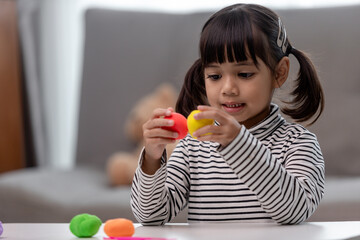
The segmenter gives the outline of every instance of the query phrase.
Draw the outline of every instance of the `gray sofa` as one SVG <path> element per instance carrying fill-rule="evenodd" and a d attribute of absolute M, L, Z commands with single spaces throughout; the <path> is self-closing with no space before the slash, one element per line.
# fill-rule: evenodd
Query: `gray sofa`
<path fill-rule="evenodd" d="M 123 217 L 135 220 L 130 209 L 130 190 L 128 186 L 115 188 L 108 185 L 104 168 L 107 158 L 116 151 L 131 150 L 135 147 L 125 136 L 123 126 L 126 116 L 137 100 L 154 89 L 162 82 L 171 82 L 175 87 L 180 88 L 185 72 L 198 56 L 197 44 L 201 27 L 211 13 L 173 14 L 133 12 L 104 9 L 89 9 L 85 15 L 86 30 L 84 56 L 76 163 L 76 167 L 70 171 L 52 170 L 40 167 L 24 169 L 0 175 L 0 220 L 5 223 L 16 222 L 67 222 L 76 214 L 86 212 L 98 215 L 104 221 L 111 218 Z M 310 52 L 315 63 L 318 67 L 326 98 L 326 108 L 320 120 L 309 128 L 317 134 L 326 161 L 326 189 L 325 196 L 318 209 L 308 221 L 360 220 L 360 146 L 358 138 L 360 131 L 358 124 L 360 120 L 360 45 L 360 5 L 355 6 L 331 8 L 284 10 L 277 11 L 282 17 L 294 47 Z M 186 213 L 182 213 L 175 221 L 186 221 Z M 296 70 L 297 62 L 292 58 L 292 76 Z"/>

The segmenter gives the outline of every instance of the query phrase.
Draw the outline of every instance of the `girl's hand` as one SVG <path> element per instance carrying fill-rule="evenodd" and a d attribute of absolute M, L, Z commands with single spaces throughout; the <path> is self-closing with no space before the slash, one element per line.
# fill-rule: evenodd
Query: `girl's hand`
<path fill-rule="evenodd" d="M 174 143 L 177 136 L 177 132 L 175 132 L 163 129 L 162 127 L 173 126 L 174 124 L 173 120 L 165 119 L 162 117 L 170 116 L 174 109 L 170 108 L 166 109 L 158 108 L 153 111 L 152 116 L 143 126 L 143 134 L 145 149 L 144 161 L 143 162 L 142 169 L 145 173 L 150 174 L 154 174 L 160 166 L 160 160 L 167 144 Z"/>
<path fill-rule="evenodd" d="M 235 139 L 235 138 L 239 133 L 241 128 L 241 124 L 233 117 L 225 112 L 213 107 L 201 105 L 197 107 L 201 112 L 194 115 L 195 120 L 202 119 L 214 119 L 221 125 L 217 126 L 213 125 L 208 125 L 201 128 L 194 132 L 193 134 L 198 140 L 203 141 L 211 141 L 220 143 L 222 147 L 226 146 Z M 212 134 L 204 135 L 207 133 L 211 133 Z"/>

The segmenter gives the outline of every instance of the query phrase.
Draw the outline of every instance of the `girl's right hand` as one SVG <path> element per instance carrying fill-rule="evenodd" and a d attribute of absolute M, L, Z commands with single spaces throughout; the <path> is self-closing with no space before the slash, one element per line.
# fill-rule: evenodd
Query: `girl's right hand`
<path fill-rule="evenodd" d="M 175 142 L 175 139 L 179 133 L 163 129 L 162 127 L 173 126 L 175 121 L 163 118 L 163 117 L 172 115 L 173 109 L 171 108 L 166 109 L 158 108 L 153 111 L 152 116 L 143 126 L 143 134 L 145 149 L 145 153 L 142 168 L 143 171 L 148 174 L 154 174 L 160 166 L 160 161 L 163 153 L 167 144 Z"/>

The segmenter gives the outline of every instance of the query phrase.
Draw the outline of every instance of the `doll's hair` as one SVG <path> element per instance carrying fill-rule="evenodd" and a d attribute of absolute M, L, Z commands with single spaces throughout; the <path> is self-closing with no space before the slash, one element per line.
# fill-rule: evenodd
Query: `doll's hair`
<path fill-rule="evenodd" d="M 199 105 L 208 104 L 206 95 L 204 77 L 204 68 L 211 63 L 238 62 L 245 61 L 249 58 L 258 66 L 257 58 L 260 58 L 274 75 L 277 63 L 285 56 L 292 54 L 296 57 L 300 65 L 295 88 L 291 93 L 292 99 L 288 101 L 284 101 L 287 105 L 281 109 L 284 114 L 288 115 L 296 121 L 300 122 L 304 122 L 314 118 L 310 125 L 318 119 L 324 108 L 324 97 L 321 85 L 315 68 L 308 56 L 303 52 L 292 47 L 286 34 L 286 31 L 278 15 L 268 8 L 254 4 L 236 4 L 222 9 L 211 16 L 203 27 L 201 34 L 199 46 L 200 50 L 200 58 L 194 62 L 186 74 L 183 86 L 179 95 L 176 106 L 176 111 L 181 113 L 186 116 Z"/>

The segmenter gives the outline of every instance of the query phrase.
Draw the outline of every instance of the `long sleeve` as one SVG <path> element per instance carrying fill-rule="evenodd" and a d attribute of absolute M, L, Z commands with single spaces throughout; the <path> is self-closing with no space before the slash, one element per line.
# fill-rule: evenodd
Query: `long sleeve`
<path fill-rule="evenodd" d="M 320 148 L 315 136 L 311 133 L 298 127 L 297 131 L 285 129 L 272 136 L 272 141 L 268 142 L 267 147 L 247 130 L 243 127 L 240 133 L 234 141 L 226 147 L 220 151 L 220 153 L 237 175 L 256 195 L 263 209 L 277 222 L 281 224 L 295 224 L 305 221 L 316 209 L 324 193 L 324 163 Z M 283 140 L 274 141 L 274 139 L 283 139 Z"/>
<path fill-rule="evenodd" d="M 140 167 L 142 162 L 143 152 L 141 155 L 138 167 L 135 174 L 132 186 L 131 205 L 133 212 L 137 220 L 144 225 L 162 225 L 174 218 L 180 211 L 186 207 L 187 203 L 187 199 L 189 192 L 189 171 L 185 161 L 174 156 L 172 162 L 176 164 L 171 163 L 166 164 L 166 152 L 164 151 L 161 162 L 161 168 L 153 175 L 148 175 L 143 172 Z M 181 147 L 177 147 L 174 151 L 183 151 Z M 180 156 L 184 156 L 184 154 L 180 154 Z M 174 170 L 176 173 L 173 174 Z"/>

